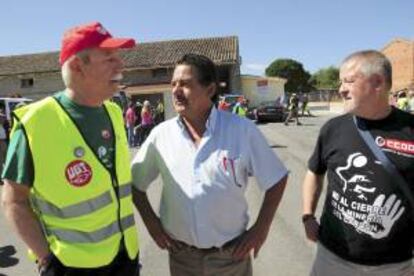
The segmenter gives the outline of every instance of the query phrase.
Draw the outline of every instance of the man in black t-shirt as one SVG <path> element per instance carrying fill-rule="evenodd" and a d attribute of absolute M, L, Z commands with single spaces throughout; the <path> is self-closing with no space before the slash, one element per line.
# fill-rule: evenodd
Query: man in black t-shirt
<path fill-rule="evenodd" d="M 414 116 L 391 107 L 388 102 L 388 92 L 392 84 L 392 71 L 390 62 L 384 55 L 376 51 L 361 51 L 351 55 L 342 62 L 340 73 L 341 84 L 339 92 L 344 101 L 346 114 L 328 121 L 321 129 L 315 149 L 308 163 L 308 171 L 305 177 L 303 187 L 303 222 L 307 238 L 319 244 L 311 275 L 408 275 L 412 271 L 413 211 L 405 195 L 362 139 L 353 120 L 354 115 L 358 122 L 363 122 L 373 137 L 377 145 L 396 167 L 404 178 L 410 190 L 414 193 L 414 136 Z M 328 182 L 323 212 L 319 223 L 314 216 L 325 174 Z"/>

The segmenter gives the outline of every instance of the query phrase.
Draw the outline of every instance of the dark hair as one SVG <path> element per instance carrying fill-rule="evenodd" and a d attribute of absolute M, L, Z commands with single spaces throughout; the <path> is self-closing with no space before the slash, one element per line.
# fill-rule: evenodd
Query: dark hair
<path fill-rule="evenodd" d="M 207 86 L 213 83 L 217 86 L 218 79 L 217 78 L 217 70 L 215 65 L 213 61 L 207 57 L 203 55 L 195 54 L 186 54 L 180 59 L 179 59 L 176 65 L 188 65 L 196 70 L 196 76 L 199 83 L 204 86 Z M 215 96 L 211 99 L 214 101 Z"/>

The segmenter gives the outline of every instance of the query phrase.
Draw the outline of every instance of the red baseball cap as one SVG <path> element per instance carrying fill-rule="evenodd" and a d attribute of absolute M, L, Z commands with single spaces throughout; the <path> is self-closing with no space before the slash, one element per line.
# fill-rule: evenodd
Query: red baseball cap
<path fill-rule="evenodd" d="M 107 49 L 130 48 L 135 47 L 135 40 L 131 38 L 113 38 L 111 34 L 103 27 L 101 23 L 97 22 L 94 22 L 78 26 L 77 26 L 66 31 L 63 36 L 59 62 L 62 65 L 69 58 L 75 54 L 83 50 L 90 48 L 95 48 L 95 47 Z"/>

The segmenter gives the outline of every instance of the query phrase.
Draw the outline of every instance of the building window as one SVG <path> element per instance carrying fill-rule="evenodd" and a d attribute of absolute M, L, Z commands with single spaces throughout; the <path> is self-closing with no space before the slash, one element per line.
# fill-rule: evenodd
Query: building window
<path fill-rule="evenodd" d="M 34 79 L 32 78 L 28 78 L 24 79 L 21 79 L 21 88 L 28 88 L 33 87 L 34 81 Z"/>
<path fill-rule="evenodd" d="M 152 76 L 153 78 L 157 78 L 166 77 L 167 75 L 167 69 L 165 68 L 156 68 L 158 69 L 153 69 L 152 72 Z"/>

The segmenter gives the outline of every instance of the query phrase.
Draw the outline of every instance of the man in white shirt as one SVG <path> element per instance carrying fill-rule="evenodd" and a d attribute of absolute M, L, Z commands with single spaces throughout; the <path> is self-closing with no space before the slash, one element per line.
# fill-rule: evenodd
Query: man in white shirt
<path fill-rule="evenodd" d="M 252 275 L 250 253 L 253 249 L 255 258 L 267 236 L 272 221 L 286 185 L 288 171 L 268 145 L 264 137 L 252 122 L 230 113 L 216 110 L 211 99 L 216 95 L 217 81 L 215 65 L 212 61 L 201 55 L 190 54 L 184 56 L 176 65 L 171 83 L 172 87 L 173 104 L 178 116 L 161 124 L 154 129 L 133 160 L 132 168 L 134 187 L 134 201 L 152 237 L 159 247 L 169 251 L 170 269 L 171 275 L 185 276 L 190 275 Z M 249 175 L 255 175 L 259 186 L 266 193 L 256 222 L 248 230 L 247 202 L 244 195 L 247 185 Z M 159 219 L 149 202 L 145 191 L 160 173 L 162 177 L 163 187 Z"/>

